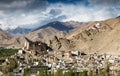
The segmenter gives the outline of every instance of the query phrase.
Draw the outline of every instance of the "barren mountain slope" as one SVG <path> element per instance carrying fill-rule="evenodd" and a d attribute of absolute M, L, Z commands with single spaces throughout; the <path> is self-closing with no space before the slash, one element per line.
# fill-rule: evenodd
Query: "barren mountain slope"
<path fill-rule="evenodd" d="M 0 29 L 0 46 L 4 41 L 8 40 L 12 38 L 12 37 L 13 36 L 8 33 Z"/>
<path fill-rule="evenodd" d="M 23 48 L 24 44 L 26 40 L 26 37 L 22 36 L 15 36 L 10 39 L 3 42 L 3 47 L 12 48 Z"/>
<path fill-rule="evenodd" d="M 74 49 L 79 50 L 79 49 L 88 53 L 96 52 L 101 53 L 108 53 L 115 54 L 119 54 L 120 50 L 120 45 L 119 47 L 120 39 L 120 19 L 109 19 L 109 20 L 97 22 L 94 22 L 87 25 L 83 27 L 81 32 L 81 29 L 75 32 L 74 32 L 67 37 L 67 38 L 73 42 Z M 100 28 L 94 28 L 94 24 L 95 26 L 98 22 L 100 24 Z"/>
<path fill-rule="evenodd" d="M 33 40 L 40 39 L 46 39 L 44 38 L 54 36 L 61 33 L 62 32 L 66 33 L 66 34 L 70 32 L 72 30 L 77 28 L 78 27 L 82 26 L 82 25 L 86 23 L 81 23 L 72 21 L 64 22 L 54 21 L 56 22 L 52 22 L 47 24 L 43 26 L 38 28 L 32 32 L 31 32 L 25 36 Z"/>
<path fill-rule="evenodd" d="M 42 39 L 50 36 L 53 36 L 59 32 L 59 31 L 51 27 L 46 27 L 48 28 L 45 28 L 31 32 L 26 35 L 26 37 L 30 38 L 32 40 Z"/>

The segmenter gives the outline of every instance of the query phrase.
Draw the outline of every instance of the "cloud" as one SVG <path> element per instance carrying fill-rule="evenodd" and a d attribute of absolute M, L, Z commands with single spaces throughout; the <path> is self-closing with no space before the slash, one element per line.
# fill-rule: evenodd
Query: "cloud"
<path fill-rule="evenodd" d="M 105 5 L 103 6 L 109 6 L 107 5 L 112 6 L 118 6 L 120 4 L 120 0 L 88 0 L 88 2 L 90 2 L 92 4 L 103 5 L 101 6 Z"/>
<path fill-rule="evenodd" d="M 45 0 L 0 0 L 0 24 L 4 25 L 0 28 L 6 29 L 5 28 L 9 27 L 11 28 L 11 26 L 10 26 L 11 24 L 13 29 L 13 25 L 15 27 L 20 26 L 24 26 L 28 24 L 33 24 L 40 20 L 41 19 L 38 19 L 40 13 L 44 10 L 45 10 L 48 5 L 47 1 Z M 3 27 L 4 26 L 6 27 Z"/>
<path fill-rule="evenodd" d="M 75 4 L 77 5 L 71 4 L 69 4 L 65 5 L 67 4 L 62 4 L 58 3 L 58 4 L 51 5 L 50 9 L 51 8 L 54 8 L 55 10 L 55 8 L 60 10 L 63 12 L 61 14 L 66 16 L 66 18 L 62 21 L 66 21 L 73 20 L 83 22 L 90 21 L 99 20 L 103 20 L 109 18 L 115 17 L 119 15 L 120 15 L 119 12 L 120 14 L 119 8 L 120 10 L 120 8 L 112 7 L 105 7 L 103 6 L 99 7 L 101 6 L 97 7 L 96 6 L 88 7 L 83 5 Z"/>
<path fill-rule="evenodd" d="M 39 6 L 39 8 L 47 5 L 47 1 L 45 0 L 1 0 L 0 3 L 0 10 L 9 11 L 13 10 L 11 11 L 25 10 L 23 11 L 27 10 L 31 10 L 32 8 L 32 10 L 38 8 Z"/>
<path fill-rule="evenodd" d="M 34 28 L 48 23 L 52 21 L 68 21 L 72 20 L 82 22 L 93 21 L 98 20 L 102 20 L 119 16 L 120 14 L 120 7 L 116 1 L 115 2 L 111 2 L 115 0 L 113 0 L 107 1 L 109 0 L 104 0 L 104 2 L 101 2 L 98 6 L 99 0 L 88 0 L 88 4 L 87 5 L 83 3 L 84 4 L 77 2 L 76 4 L 68 3 L 69 4 L 63 3 L 59 3 L 61 2 L 55 3 L 50 3 L 45 0 L 12 0 L 1 0 L 0 3 L 0 24 L 4 25 L 5 26 L 0 26 L 1 28 L 5 29 L 9 27 L 12 28 L 19 26 L 22 27 L 30 28 Z M 108 2 L 109 5 L 104 5 Z M 115 4 L 116 4 L 116 6 L 112 6 Z"/>
<path fill-rule="evenodd" d="M 49 13 L 49 14 L 53 15 L 57 15 L 61 13 L 61 10 L 59 9 L 51 9 Z"/>

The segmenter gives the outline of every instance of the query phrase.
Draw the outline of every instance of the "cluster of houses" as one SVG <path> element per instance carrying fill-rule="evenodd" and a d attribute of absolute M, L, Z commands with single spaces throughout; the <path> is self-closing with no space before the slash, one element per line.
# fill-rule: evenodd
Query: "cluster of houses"
<path fill-rule="evenodd" d="M 110 65 L 111 74 L 116 73 L 113 71 L 119 71 L 120 69 L 120 56 L 109 55 L 107 54 L 98 55 L 97 53 L 91 54 L 85 54 L 84 52 L 78 51 L 54 51 L 49 47 L 45 44 L 41 42 L 34 42 L 28 40 L 28 39 L 26 40 L 30 42 L 31 43 L 25 42 L 25 47 L 21 50 L 18 51 L 18 53 L 10 57 L 12 59 L 16 59 L 18 64 L 18 67 L 13 70 L 14 75 L 17 76 L 23 76 L 24 72 L 25 69 L 28 68 L 30 69 L 31 76 L 37 76 L 39 73 L 39 69 L 43 68 L 47 70 L 48 72 L 53 73 L 57 72 L 58 70 L 62 70 L 64 74 L 64 72 L 66 72 L 71 69 L 74 69 L 74 71 L 79 72 L 81 72 L 85 70 L 89 72 L 90 70 L 94 70 L 97 74 L 98 73 L 97 71 L 105 68 L 106 64 L 106 62 L 110 64 L 111 66 Z M 5 63 L 9 62 L 9 59 L 6 59 Z"/>

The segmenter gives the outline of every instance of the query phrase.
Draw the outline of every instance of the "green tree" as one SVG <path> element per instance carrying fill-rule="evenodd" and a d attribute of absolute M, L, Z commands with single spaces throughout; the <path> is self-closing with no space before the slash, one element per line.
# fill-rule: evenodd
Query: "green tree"
<path fill-rule="evenodd" d="M 105 76 L 109 76 L 110 69 L 110 65 L 108 64 L 108 60 L 107 62 L 106 60 L 104 69 L 105 73 Z"/>
<path fill-rule="evenodd" d="M 5 59 L 10 56 L 15 54 L 16 52 L 17 54 L 18 49 L 11 49 L 1 48 L 0 46 L 0 60 L 3 59 L 1 60 Z"/>
<path fill-rule="evenodd" d="M 8 76 L 16 76 L 14 74 L 9 72 L 7 75 Z"/>
<path fill-rule="evenodd" d="M 18 65 L 17 60 L 13 59 L 9 59 L 9 64 L 8 68 L 10 72 L 14 71 L 12 70 L 18 67 Z"/>
<path fill-rule="evenodd" d="M 4 63 L 2 66 L 2 71 L 5 75 L 6 74 L 10 72 L 13 72 L 13 69 L 17 68 L 18 66 L 17 60 L 13 59 L 9 59 L 9 65 L 8 63 Z"/>
<path fill-rule="evenodd" d="M 63 74 L 61 70 L 59 70 L 53 75 L 56 76 L 63 76 Z"/>
<path fill-rule="evenodd" d="M 92 71 L 90 71 L 88 76 L 94 76 L 94 72 Z"/>
<path fill-rule="evenodd" d="M 8 72 L 7 64 L 6 67 L 4 64 L 2 67 L 2 72 L 5 74 L 9 73 Z"/>
<path fill-rule="evenodd" d="M 30 71 L 27 67 L 24 71 L 24 75 L 22 76 L 30 76 Z"/>
<path fill-rule="evenodd" d="M 83 71 L 82 74 L 82 76 L 88 76 L 87 73 L 87 71 Z"/>
<path fill-rule="evenodd" d="M 69 71 L 64 73 L 64 76 L 74 76 L 74 71 L 73 70 L 69 70 Z"/>
<path fill-rule="evenodd" d="M 100 70 L 98 76 L 105 76 L 105 71 L 104 70 Z"/>

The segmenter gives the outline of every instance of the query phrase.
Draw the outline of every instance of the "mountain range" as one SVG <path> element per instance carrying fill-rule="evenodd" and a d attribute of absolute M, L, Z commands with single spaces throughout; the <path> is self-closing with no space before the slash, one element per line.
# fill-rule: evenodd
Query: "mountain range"
<path fill-rule="evenodd" d="M 46 37 L 51 37 L 57 35 L 62 32 L 66 33 L 66 34 L 73 30 L 74 28 L 79 27 L 77 26 L 84 24 L 82 23 L 77 22 L 73 21 L 65 22 L 54 21 L 54 22 L 49 23 L 45 25 L 41 26 L 36 29 L 29 29 L 18 27 L 14 29 L 9 29 L 3 31 L 3 30 L 1 29 L 3 32 L 1 33 L 6 33 L 6 36 L 9 32 L 10 38 L 9 40 L 4 40 L 6 41 L 2 40 L 1 39 L 2 43 L 1 46 L 7 47 L 11 47 L 14 46 L 18 48 L 20 48 L 24 45 L 21 44 L 24 44 L 19 42 L 24 42 L 25 38 L 26 37 L 32 40 L 43 39 Z M 2 39 L 4 39 L 3 37 Z M 19 45 L 16 45 L 17 44 Z"/>
<path fill-rule="evenodd" d="M 58 21 L 52 22 L 37 28 L 27 34 L 23 36 L 13 36 L 0 29 L 0 36 L 1 46 L 8 47 L 12 47 L 12 46 L 21 48 L 23 46 L 25 38 L 27 37 L 28 38 L 35 41 L 35 40 L 39 40 L 43 41 L 47 44 L 51 46 L 54 50 L 67 50 L 65 51 L 74 50 L 79 50 L 83 51 L 87 53 L 97 52 L 98 53 L 104 53 L 115 54 L 119 54 L 120 50 L 120 45 L 119 47 L 120 41 L 120 18 L 113 18 L 101 21 L 83 22 L 85 23 L 79 22 L 70 21 L 66 22 L 60 22 Z"/>

